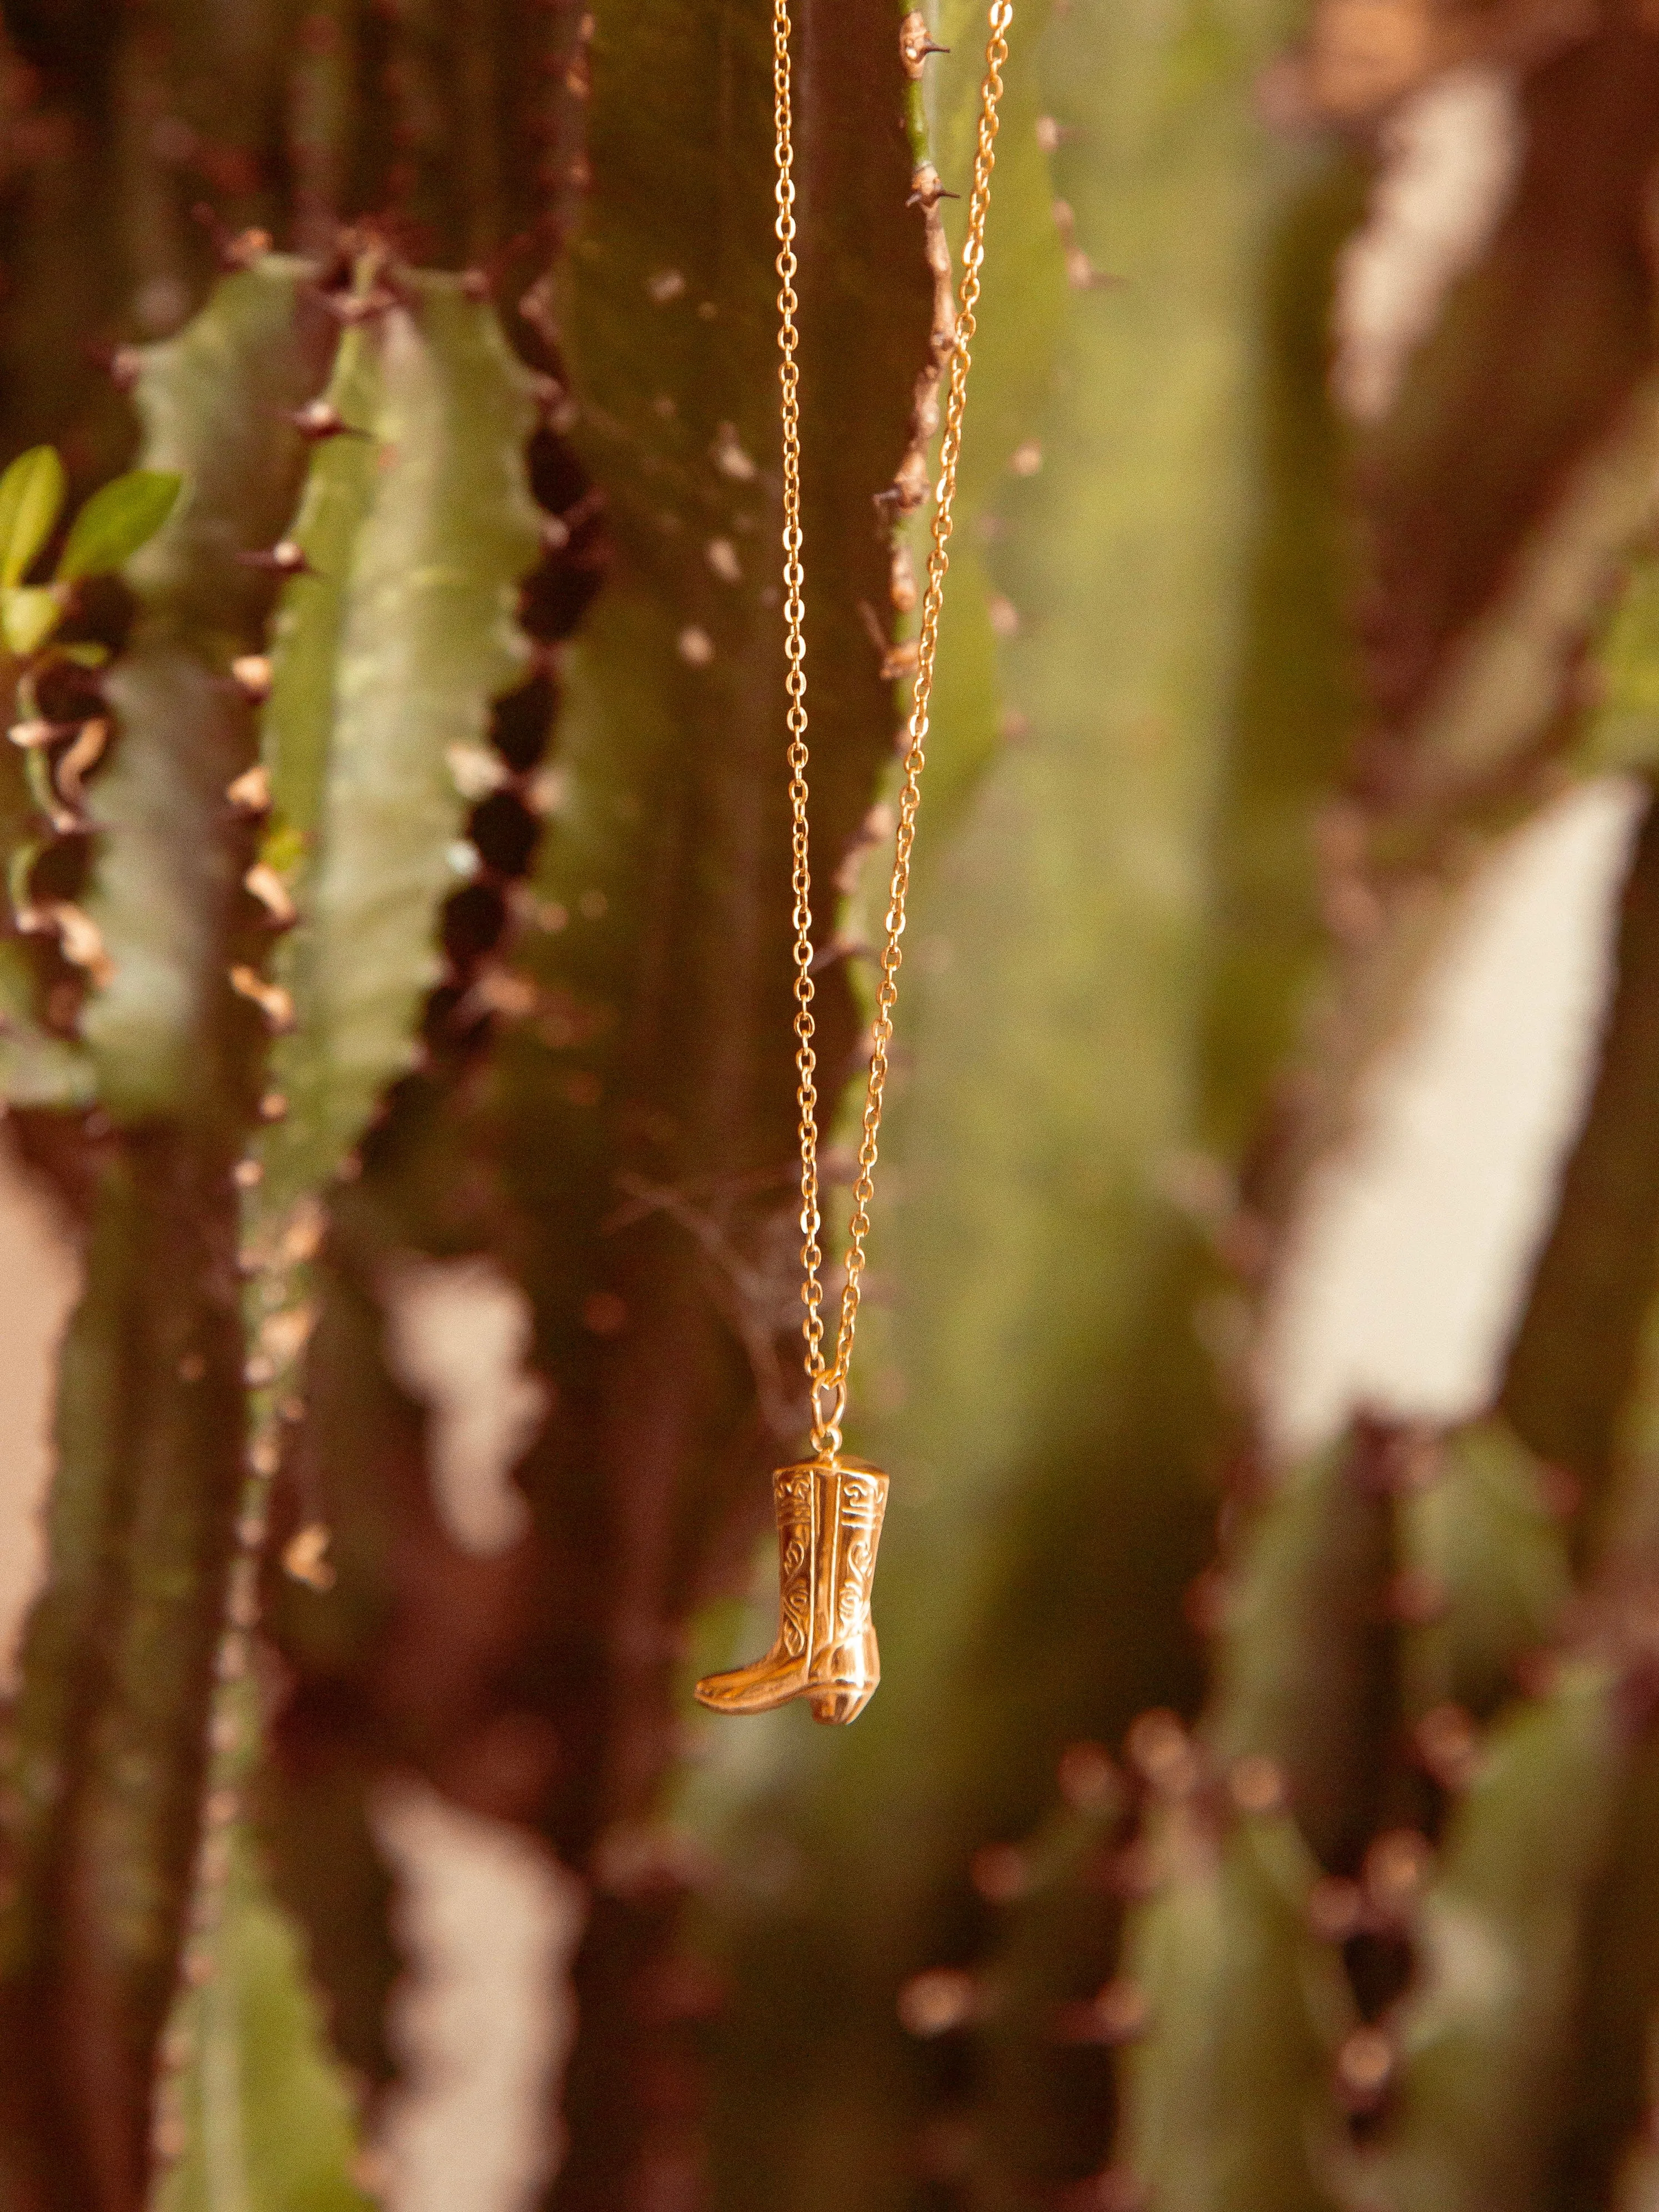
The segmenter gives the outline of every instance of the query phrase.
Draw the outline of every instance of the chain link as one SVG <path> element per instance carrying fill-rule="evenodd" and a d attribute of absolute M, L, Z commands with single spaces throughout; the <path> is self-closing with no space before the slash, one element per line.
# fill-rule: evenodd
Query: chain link
<path fill-rule="evenodd" d="M 793 129 L 788 0 L 774 0 L 777 270 L 783 465 L 783 570 L 793 870 L 799 1132 L 800 1157 L 805 1365 L 811 1386 L 812 1449 L 822 1458 L 838 1453 L 865 1268 L 880 1123 L 889 1068 L 909 878 L 926 744 L 975 318 L 1012 0 L 992 0 L 971 193 L 969 201 L 907 743 L 902 763 L 896 835 L 834 1358 L 825 1362 L 822 1243 L 808 823 L 809 794 L 800 454 Z"/>

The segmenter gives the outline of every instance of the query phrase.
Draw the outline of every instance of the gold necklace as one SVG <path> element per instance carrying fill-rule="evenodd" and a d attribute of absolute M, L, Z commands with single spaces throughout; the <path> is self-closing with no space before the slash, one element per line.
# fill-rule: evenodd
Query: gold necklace
<path fill-rule="evenodd" d="M 861 1291 L 910 873 L 970 362 L 1012 0 L 993 0 L 931 537 L 864 1106 L 833 1359 L 824 1360 L 808 805 L 809 796 L 799 381 L 789 0 L 774 0 L 776 231 L 784 526 L 782 533 L 793 872 L 805 1355 L 811 1395 L 811 1459 L 776 1471 L 773 1480 L 779 1545 L 780 1627 L 773 1649 L 757 1662 L 700 1680 L 696 1696 L 714 1711 L 751 1714 L 804 1697 L 820 1722 L 850 1723 L 866 1705 L 879 1681 L 878 1650 L 870 1609 L 874 1565 L 889 1485 L 886 1474 L 842 1454 L 842 1431 Z"/>

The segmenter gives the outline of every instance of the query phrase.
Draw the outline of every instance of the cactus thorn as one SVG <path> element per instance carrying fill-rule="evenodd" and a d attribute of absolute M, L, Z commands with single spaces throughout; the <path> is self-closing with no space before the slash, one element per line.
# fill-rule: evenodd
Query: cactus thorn
<path fill-rule="evenodd" d="M 274 244 L 270 232 L 255 226 L 234 234 L 228 232 L 210 204 L 198 201 L 191 209 L 191 218 L 210 235 L 222 268 L 228 273 L 249 269 L 269 254 Z"/>
<path fill-rule="evenodd" d="M 754 480 L 758 472 L 756 462 L 743 447 L 735 426 L 729 422 L 722 422 L 718 427 L 711 450 L 713 460 L 720 472 L 734 481 L 748 483 Z"/>
<path fill-rule="evenodd" d="M 1396 1828 L 1376 1837 L 1367 1850 L 1362 1872 L 1364 1893 L 1375 1923 L 1385 1929 L 1400 1929 L 1408 1924 L 1414 1913 L 1432 1864 L 1433 1850 L 1426 1837 L 1413 1828 Z"/>
<path fill-rule="evenodd" d="M 245 550 L 237 556 L 242 565 L 255 568 L 270 570 L 285 576 L 316 574 L 302 548 L 292 540 L 283 538 L 269 549 Z"/>
<path fill-rule="evenodd" d="M 1071 2044 L 1101 2044 L 1115 2046 L 1135 2039 L 1147 2032 L 1152 2011 L 1146 1990 L 1130 1976 L 1120 1974 L 1106 1984 L 1094 1998 L 1061 2007 L 1056 2021 L 1057 2039 Z"/>
<path fill-rule="evenodd" d="M 234 682 L 251 704 L 262 704 L 269 694 L 271 683 L 271 663 L 264 654 L 251 653 L 239 656 L 232 660 L 230 671 Z"/>
<path fill-rule="evenodd" d="M 1227 1777 L 1228 1790 L 1233 1803 L 1242 1814 L 1262 1816 L 1285 1809 L 1289 1796 L 1288 1778 L 1280 1762 L 1264 1753 L 1245 1754 L 1233 1762 Z"/>
<path fill-rule="evenodd" d="M 1172 1711 L 1155 1708 L 1142 1713 L 1132 1723 L 1126 1738 L 1126 1748 L 1130 1762 L 1150 1789 L 1161 1797 L 1176 1798 L 1189 1795 L 1199 1779 L 1199 1758 L 1184 1724 Z"/>
<path fill-rule="evenodd" d="M 1413 1733 L 1414 1746 L 1420 1762 L 1431 1778 L 1443 1789 L 1454 1793 L 1465 1790 L 1474 1778 L 1480 1765 L 1481 1735 L 1473 1717 L 1462 1705 L 1449 1701 L 1433 1707 L 1420 1718 Z"/>
<path fill-rule="evenodd" d="M 975 1977 L 964 1969 L 939 1967 L 926 1970 L 907 1979 L 899 1990 L 896 2006 L 900 2023 L 908 2033 L 920 2039 L 932 2039 L 969 2026 L 979 2015 L 981 1993 Z"/>
<path fill-rule="evenodd" d="M 379 286 L 366 293 L 325 290 L 320 294 L 326 310 L 344 326 L 353 327 L 380 318 L 401 303 L 396 292 L 386 286 Z"/>
<path fill-rule="evenodd" d="M 114 975 L 114 965 L 104 947 L 102 937 L 96 925 L 77 907 L 68 902 L 50 901 L 31 907 L 17 915 L 18 927 L 26 933 L 56 933 L 64 958 L 82 969 L 97 987 L 105 987 Z"/>
<path fill-rule="evenodd" d="M 331 1533 L 325 1523 L 313 1522 L 301 1528 L 283 1551 L 283 1570 L 292 1578 L 322 1594 L 335 1585 L 336 1571 L 327 1557 Z"/>
<path fill-rule="evenodd" d="M 920 664 L 920 641 L 917 638 L 896 641 L 884 649 L 880 669 L 881 681 L 889 683 L 908 680 L 915 674 Z"/>
<path fill-rule="evenodd" d="M 189 2142 L 188 2131 L 182 2116 L 174 2109 L 158 2110 L 151 2132 L 151 2147 L 156 2160 L 164 2167 L 176 2164 L 184 2155 Z"/>
<path fill-rule="evenodd" d="M 281 876 L 267 863 L 260 861 L 249 867 L 243 878 L 244 888 L 258 902 L 270 925 L 281 930 L 291 927 L 298 916 L 296 905 Z"/>
<path fill-rule="evenodd" d="M 371 434 L 368 431 L 348 424 L 331 401 L 319 396 L 301 407 L 289 413 L 286 417 L 306 440 L 319 441 L 342 435 L 366 437 Z"/>
<path fill-rule="evenodd" d="M 1068 201 L 1057 198 L 1052 204 L 1052 216 L 1060 240 L 1067 282 L 1072 289 L 1082 290 L 1115 288 L 1126 280 L 1097 269 L 1088 255 L 1077 242 L 1075 211 Z"/>
<path fill-rule="evenodd" d="M 1346 1877 L 1325 1875 L 1315 1882 L 1308 1895 L 1305 1910 L 1308 1926 L 1317 1938 L 1332 1944 L 1344 1944 L 1358 1933 L 1364 1921 L 1364 1897 L 1359 1883 Z"/>
<path fill-rule="evenodd" d="M 902 538 L 895 535 L 890 558 L 890 600 L 895 611 L 902 614 L 912 612 L 918 603 L 919 593 L 913 558 L 908 546 Z"/>
<path fill-rule="evenodd" d="M 84 797 L 84 777 L 102 757 L 109 738 L 111 725 L 107 720 L 100 716 L 84 722 L 56 767 L 55 781 L 58 792 L 70 807 L 78 809 Z"/>
<path fill-rule="evenodd" d="M 1415 1565 L 1401 1569 L 1390 1580 L 1385 1595 L 1385 1610 L 1390 1618 L 1408 1627 L 1425 1627 L 1444 1617 L 1451 1601 L 1444 1582 L 1428 1570 Z"/>
<path fill-rule="evenodd" d="M 1351 2112 L 1372 2110 L 1381 2100 L 1394 2070 L 1397 2055 L 1392 2038 L 1379 2026 L 1366 2024 L 1353 2030 L 1342 2043 L 1335 2063 L 1336 2087 Z"/>
<path fill-rule="evenodd" d="M 128 393 L 136 386 L 142 371 L 143 357 L 138 349 L 129 345 L 93 345 L 87 348 L 88 356 L 108 378 L 118 392 Z"/>
<path fill-rule="evenodd" d="M 970 1881 L 975 1891 L 988 1903 L 1003 1906 L 1016 1902 L 1029 1891 L 1031 1884 L 1031 1867 L 1027 1855 L 1013 1844 L 1001 1843 L 984 1845 L 974 1854 L 970 1869 Z"/>
<path fill-rule="evenodd" d="M 292 1029 L 295 1018 L 294 1004 L 289 993 L 278 985 L 266 982 L 254 968 L 240 963 L 229 969 L 230 985 L 237 994 L 259 1007 L 273 1033 L 282 1034 Z"/>
<path fill-rule="evenodd" d="M 271 803 L 269 772 L 263 763 L 255 763 L 232 781 L 226 789 L 225 797 L 236 811 L 252 817 L 259 817 L 269 811 Z"/>
<path fill-rule="evenodd" d="M 1116 1765 L 1103 1746 L 1090 1741 L 1080 1741 L 1066 1747 L 1058 1763 L 1057 1777 L 1060 1795 L 1074 1811 L 1092 1811 L 1115 1805 L 1121 1797 L 1121 1782 Z"/>
<path fill-rule="evenodd" d="M 1146 1837 L 1136 1837 L 1111 1856 L 1105 1869 L 1105 1887 L 1114 1894 L 1128 1903 L 1153 1896 L 1160 1886 L 1161 1870 L 1157 1854 Z"/>

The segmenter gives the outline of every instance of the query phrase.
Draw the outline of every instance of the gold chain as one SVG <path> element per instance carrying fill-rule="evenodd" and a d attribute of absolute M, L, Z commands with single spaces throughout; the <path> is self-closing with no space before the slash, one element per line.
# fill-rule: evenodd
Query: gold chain
<path fill-rule="evenodd" d="M 800 1157 L 805 1364 L 811 1386 L 812 1444 L 819 1458 L 838 1453 L 866 1258 L 879 1129 L 891 1046 L 907 897 L 926 744 L 975 318 L 1012 0 L 992 0 L 969 210 L 906 750 L 902 760 L 895 844 L 834 1359 L 824 1363 L 815 1034 L 808 824 L 808 762 L 799 420 L 793 129 L 788 0 L 774 0 L 777 268 L 783 463 L 783 572 L 792 834 L 799 1129 Z"/>

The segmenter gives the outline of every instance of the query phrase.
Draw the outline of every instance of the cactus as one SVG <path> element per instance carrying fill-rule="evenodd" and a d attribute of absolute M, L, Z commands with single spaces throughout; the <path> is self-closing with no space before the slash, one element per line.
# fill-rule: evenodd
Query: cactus
<path fill-rule="evenodd" d="M 124 2100 L 89 2134 L 86 2187 L 101 2202 L 143 2168 L 148 2062 L 167 2003 L 185 1898 L 204 1985 L 184 2002 L 167 2048 L 191 2055 L 198 2087 L 238 2068 L 223 1994 L 247 1984 L 255 2037 L 287 2008 L 296 2036 L 306 2002 L 292 1988 L 294 1939 L 272 1925 L 235 1808 L 251 1720 L 245 1678 L 268 1492 L 298 1397 L 309 1321 L 307 1264 L 323 1234 L 319 1200 L 412 1056 L 468 808 L 453 768 L 529 654 L 512 623 L 517 585 L 540 548 L 523 457 L 533 413 L 529 373 L 513 363 L 492 315 L 453 279 L 410 277 L 376 297 L 374 264 L 345 301 L 373 311 L 349 322 L 321 411 L 312 403 L 331 321 L 311 269 L 269 258 L 225 281 L 197 323 L 142 362 L 137 388 L 152 453 L 175 462 L 191 486 L 178 521 L 131 570 L 141 612 L 105 689 L 120 736 L 88 817 L 99 840 L 82 919 L 106 963 L 80 1024 L 100 1111 L 128 1136 L 105 1170 L 82 1364 L 64 1372 L 64 1504 L 55 1530 L 53 1584 L 32 1625 L 17 1753 L 23 1803 L 39 1803 L 49 1830 L 15 1914 L 79 1879 L 88 1901 L 63 1935 L 14 1937 L 14 1989 L 125 1975 L 132 1985 L 109 2017 L 107 2057 Z M 173 2157 L 191 2144 L 182 2093 L 160 2110 L 155 2140 Z M 191 1877 L 203 1747 L 210 1734 L 210 1836 Z M 289 572 L 269 667 L 258 653 L 273 579 Z M 250 1385 L 246 1497 L 235 1498 L 240 1382 Z M 109 1662 L 86 1610 L 94 1592 L 102 1615 L 129 1613 Z M 261 757 L 248 766 L 248 697 L 268 688 Z M 152 1466 L 110 1449 L 137 1418 Z M 231 1284 L 240 1272 L 248 1354 L 244 1376 Z M 289 927 L 267 977 L 257 936 Z M 272 818 L 257 856 L 246 822 L 270 808 Z M 228 1569 L 230 1623 L 222 1643 L 215 1623 Z M 262 1076 L 263 1030 L 278 1031 Z M 230 1566 L 233 1522 L 246 1555 Z"/>

